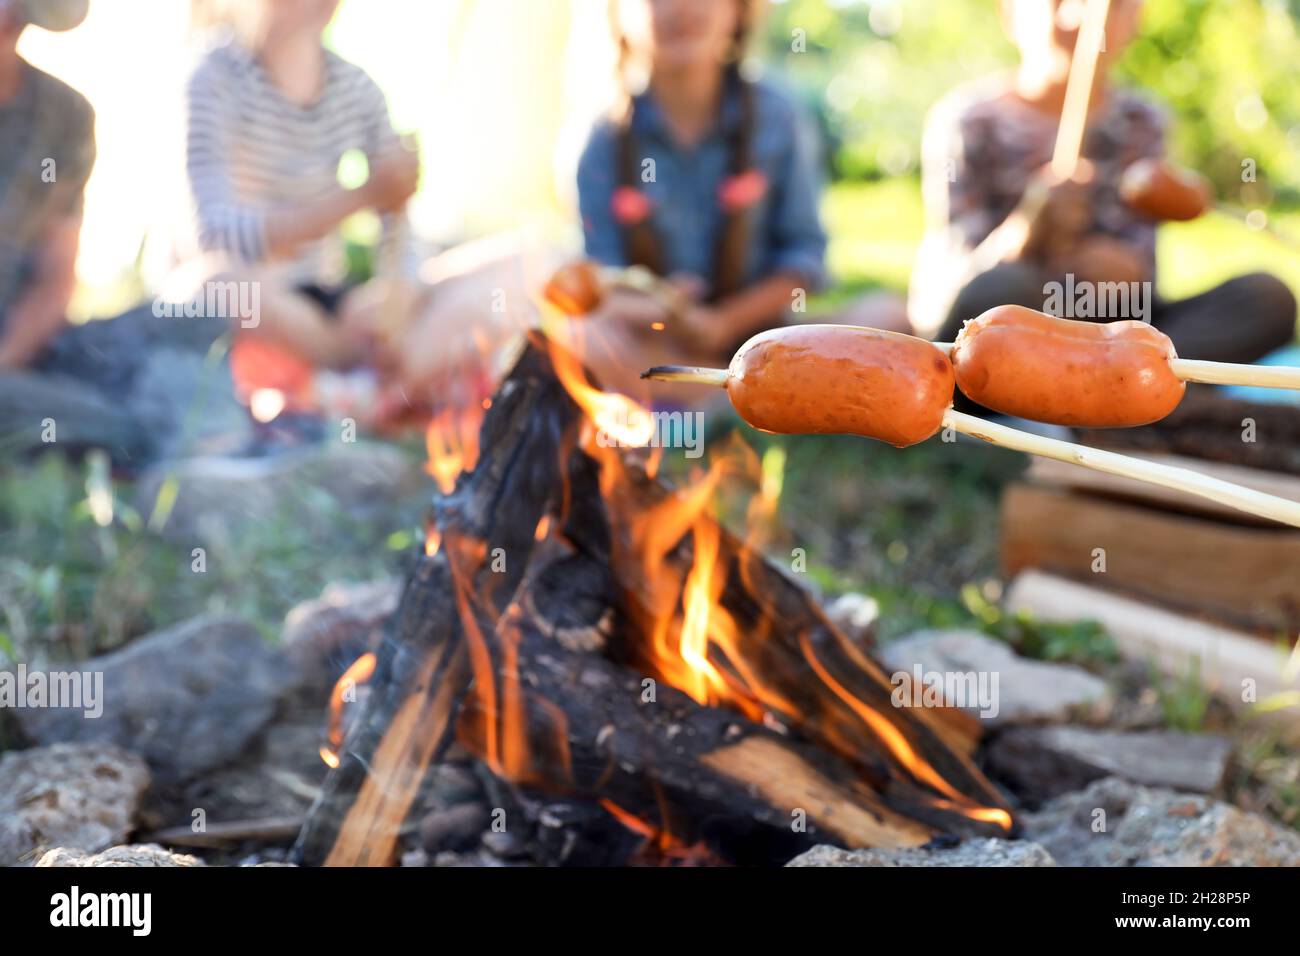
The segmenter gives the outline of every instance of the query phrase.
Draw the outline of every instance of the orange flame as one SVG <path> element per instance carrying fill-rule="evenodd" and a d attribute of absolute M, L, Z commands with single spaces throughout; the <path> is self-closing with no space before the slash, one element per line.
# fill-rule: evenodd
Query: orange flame
<path fill-rule="evenodd" d="M 557 376 L 569 394 L 598 432 L 602 446 L 643 447 L 648 446 L 654 436 L 655 426 L 650 412 L 636 401 L 619 393 L 602 391 L 591 384 L 576 356 L 566 348 L 548 339 L 550 356 Z"/>
<path fill-rule="evenodd" d="M 599 805 L 625 828 L 643 838 L 642 862 L 676 865 L 705 865 L 719 862 L 703 842 L 688 846 L 665 828 L 654 826 L 607 798 L 598 800 Z"/>
<path fill-rule="evenodd" d="M 472 470 L 478 458 L 478 432 L 485 410 L 482 405 L 472 405 L 465 409 L 444 409 L 430 420 L 426 429 L 426 445 L 428 457 L 424 470 L 435 480 L 441 493 L 448 494 L 454 489 L 456 480 L 462 472 Z"/>
<path fill-rule="evenodd" d="M 343 738 L 342 720 L 344 708 L 349 693 L 359 684 L 365 683 L 373 674 L 376 663 L 376 655 L 372 652 L 366 652 L 359 657 L 345 670 L 332 689 L 329 701 L 329 709 L 327 742 L 320 747 L 320 758 L 332 769 L 339 766 L 339 753 Z"/>

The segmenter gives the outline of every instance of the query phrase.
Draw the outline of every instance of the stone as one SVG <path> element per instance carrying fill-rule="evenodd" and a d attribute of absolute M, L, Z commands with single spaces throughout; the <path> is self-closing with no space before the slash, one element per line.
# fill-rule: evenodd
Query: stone
<path fill-rule="evenodd" d="M 329 693 L 341 675 L 362 653 L 377 648 L 386 622 L 396 609 L 402 590 L 402 581 L 394 578 L 359 584 L 330 584 L 318 598 L 298 603 L 286 616 L 280 645 L 302 674 L 304 689 L 320 697 Z"/>
<path fill-rule="evenodd" d="M 519 860 L 527 858 L 529 854 L 526 840 L 511 831 L 490 831 L 482 832 L 481 841 L 483 848 L 498 858 L 505 860 Z"/>
<path fill-rule="evenodd" d="M 980 718 L 988 726 L 1061 723 L 1074 718 L 1091 722 L 1103 720 L 1113 706 L 1113 695 L 1105 681 L 1074 665 L 1036 661 L 1018 656 L 1006 643 L 972 630 L 932 630 L 917 632 L 886 644 L 876 654 L 887 674 L 903 673 L 911 675 L 918 664 L 923 672 L 940 674 L 965 673 L 985 674 L 997 678 L 996 715 Z M 980 716 L 980 706 L 962 707 L 975 716 Z"/>
<path fill-rule="evenodd" d="M 297 681 L 296 673 L 283 654 L 267 644 L 255 629 L 238 619 L 201 617 L 143 637 L 112 653 L 83 662 L 78 670 L 103 674 L 103 714 L 88 720 L 82 710 L 69 708 L 17 709 L 11 714 L 21 733 L 37 745 L 68 741 L 117 745 L 143 756 L 158 779 L 168 781 L 187 779 L 235 760 L 275 715 L 278 702 Z"/>
<path fill-rule="evenodd" d="M 188 348 L 154 347 L 147 352 L 133 381 L 126 405 L 134 421 L 156 438 L 156 456 L 163 460 L 177 459 L 183 456 L 229 454 L 247 448 L 255 433 L 248 410 L 236 399 L 228 363 L 209 361 L 203 353 Z"/>
<path fill-rule="evenodd" d="M 483 832 L 490 824 L 491 820 L 488 808 L 480 803 L 462 803 L 450 807 L 433 810 L 422 819 L 419 828 L 421 846 L 433 854 L 445 851 L 468 851 L 478 846 Z"/>
<path fill-rule="evenodd" d="M 1205 796 L 1188 794 L 1164 788 L 1148 788 L 1111 776 L 1090 784 L 1086 789 L 1056 798 L 1035 812 L 1022 816 L 1025 837 L 1042 844 L 1062 866 L 1300 866 L 1300 833 L 1255 814 Z"/>
<path fill-rule="evenodd" d="M 876 627 L 879 616 L 879 606 L 875 599 L 869 596 L 855 592 L 849 592 L 839 596 L 827 606 L 825 612 L 828 619 L 847 636 L 861 646 L 868 647 L 874 644 Z"/>
<path fill-rule="evenodd" d="M 353 515 L 365 515 L 403 495 L 416 493 L 430 485 L 417 460 L 398 447 L 376 442 L 348 443 L 333 441 L 317 445 L 286 450 L 273 456 L 241 458 L 215 456 L 195 457 L 156 466 L 142 474 L 136 486 L 136 507 L 143 515 L 153 515 L 156 502 L 173 499 L 160 532 L 169 540 L 188 546 L 197 544 L 228 551 L 241 534 L 252 527 L 304 513 L 304 506 L 324 497 L 339 509 Z"/>
<path fill-rule="evenodd" d="M 96 853 L 88 853 L 82 850 L 65 848 L 57 848 L 49 851 L 36 863 L 36 867 L 199 867 L 207 865 L 195 856 L 170 851 L 156 844 L 119 845 Z"/>
<path fill-rule="evenodd" d="M 147 431 L 131 418 L 129 409 L 86 383 L 61 375 L 24 371 L 0 372 L 0 420 L 6 424 L 6 454 L 11 460 L 53 449 L 74 453 L 91 448 L 107 449 L 116 464 L 135 467 L 152 457 L 155 443 Z"/>
<path fill-rule="evenodd" d="M 61 847 L 92 852 L 124 840 L 133 827 L 141 798 L 149 783 L 149 772 L 143 760 L 114 746 L 59 743 L 48 746 L 6 753 L 0 757 L 0 866 L 15 864 L 48 847 Z"/>
<path fill-rule="evenodd" d="M 988 747 L 987 764 L 992 775 L 1005 783 L 1025 801 L 1035 806 L 1050 798 L 1081 789 L 1102 777 L 1115 776 L 1149 786 L 1163 786 L 1183 791 L 1211 794 L 1219 792 L 1228 768 L 1233 746 L 1227 738 L 1209 734 L 1191 734 L 1168 731 L 1125 732 L 1073 726 L 1011 728 L 997 735 Z"/>
<path fill-rule="evenodd" d="M 1050 854 L 1038 843 L 987 838 L 964 841 L 951 848 L 918 848 L 849 850 L 829 845 L 819 845 L 794 858 L 785 865 L 792 867 L 1049 867 L 1057 865 Z"/>

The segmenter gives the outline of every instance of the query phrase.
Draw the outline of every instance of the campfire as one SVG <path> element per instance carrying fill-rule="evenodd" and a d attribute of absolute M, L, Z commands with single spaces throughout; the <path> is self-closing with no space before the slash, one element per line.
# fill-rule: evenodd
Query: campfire
<path fill-rule="evenodd" d="M 496 395 L 484 406 L 478 440 L 459 420 L 438 419 L 429 427 L 430 471 L 440 487 L 427 521 L 427 536 L 383 645 L 348 671 L 345 681 L 369 680 L 369 691 L 341 731 L 344 696 L 335 690 L 332 744 L 321 752 L 333 768 L 295 844 L 295 857 L 312 865 L 390 865 L 422 778 L 455 740 L 470 750 L 512 798 L 504 825 L 537 834 L 535 856 L 547 863 L 780 863 L 812 845 L 902 847 L 973 835 L 1004 836 L 1016 829 L 1010 807 L 969 758 L 979 733 L 972 718 L 955 709 L 894 707 L 890 678 L 827 619 L 807 590 L 764 555 L 780 481 L 747 447 L 729 447 L 677 488 L 658 477 L 662 448 L 648 449 L 652 416 L 629 398 L 600 391 L 571 353 L 538 333 L 529 333 Z M 718 492 L 745 476 L 758 486 L 738 536 L 714 515 Z"/>

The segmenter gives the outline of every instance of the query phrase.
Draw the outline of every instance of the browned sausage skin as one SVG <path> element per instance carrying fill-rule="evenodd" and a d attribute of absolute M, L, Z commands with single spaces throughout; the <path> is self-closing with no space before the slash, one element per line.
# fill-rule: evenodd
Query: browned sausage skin
<path fill-rule="evenodd" d="M 966 323 L 950 352 L 958 388 L 971 399 L 995 411 L 1054 424 L 1094 428 L 1141 426 L 1165 417 L 1180 403 L 1186 387 L 1169 366 L 1176 353 L 1168 337 L 1145 323 L 1134 321 L 1095 323 L 1061 319 L 1019 306 L 999 306 Z"/>
<path fill-rule="evenodd" d="M 1132 208 L 1157 221 L 1188 221 L 1202 215 L 1212 203 L 1212 194 L 1208 180 L 1191 170 L 1176 170 L 1159 160 L 1150 158 L 1136 161 L 1127 168 L 1121 178 L 1119 188 L 1122 197 Z"/>
<path fill-rule="evenodd" d="M 734 407 L 748 423 L 761 430 L 782 433 L 853 434 L 877 439 L 901 448 L 923 441 L 939 431 L 945 410 L 952 404 L 954 373 L 946 356 L 931 344 L 915 337 L 875 329 L 832 325 L 800 325 L 763 332 L 747 341 L 734 356 L 728 371 L 727 390 Z"/>
<path fill-rule="evenodd" d="M 589 261 L 580 260 L 565 265 L 558 269 L 545 286 L 543 293 L 546 300 L 569 316 L 579 316 L 588 314 L 600 306 L 605 294 L 604 284 L 597 265 Z"/>

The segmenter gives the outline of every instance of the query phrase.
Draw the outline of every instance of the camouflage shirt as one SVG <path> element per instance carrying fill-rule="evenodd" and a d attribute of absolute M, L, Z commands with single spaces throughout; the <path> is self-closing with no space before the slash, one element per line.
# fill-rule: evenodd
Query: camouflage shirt
<path fill-rule="evenodd" d="M 927 301 L 911 304 L 914 317 L 923 325 L 938 325 L 942 304 L 956 294 L 952 283 L 969 280 L 963 259 L 1014 211 L 1033 175 L 1051 160 L 1059 119 L 1010 95 L 1010 78 L 1001 75 L 956 89 L 938 102 L 927 116 L 922 153 L 927 230 L 912 282 L 913 297 Z M 1137 159 L 1164 156 L 1166 119 L 1161 111 L 1129 90 L 1112 89 L 1103 113 L 1089 120 L 1082 153 L 1095 167 L 1090 233 L 1120 239 L 1142 250 L 1150 279 L 1155 277 L 1155 222 L 1131 209 L 1120 197 L 1117 186 L 1124 170 Z"/>
<path fill-rule="evenodd" d="M 95 159 L 94 112 L 85 98 L 64 83 L 23 62 L 21 84 L 13 97 L 0 105 L 0 328 L 6 314 L 21 294 L 39 259 L 42 241 L 58 219 L 81 214 L 84 189 Z"/>

